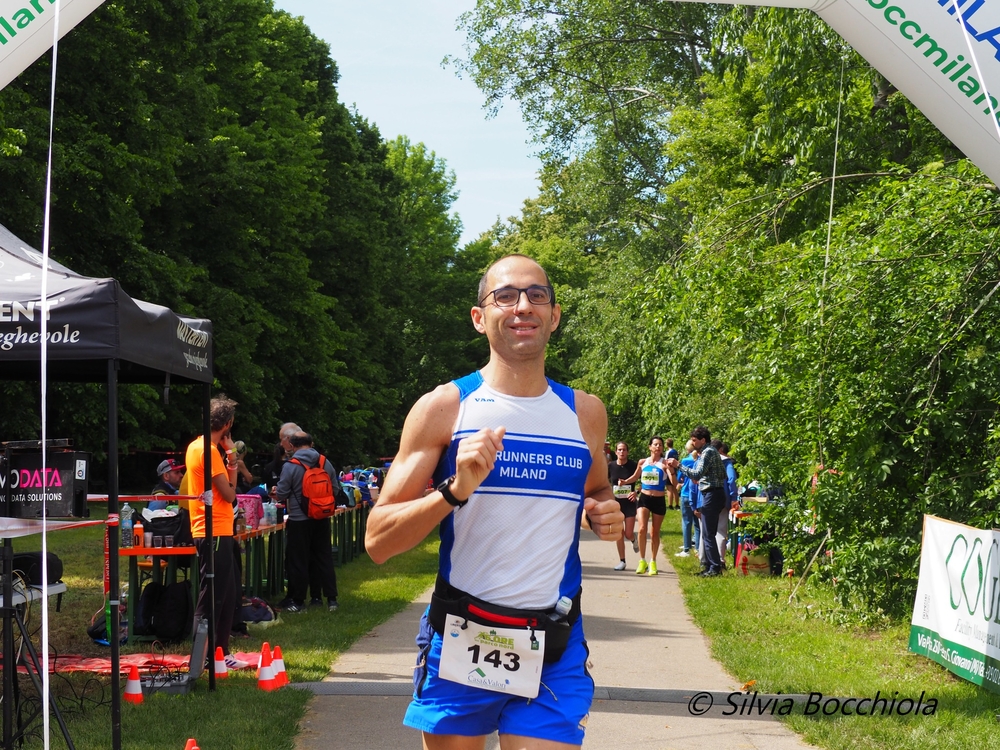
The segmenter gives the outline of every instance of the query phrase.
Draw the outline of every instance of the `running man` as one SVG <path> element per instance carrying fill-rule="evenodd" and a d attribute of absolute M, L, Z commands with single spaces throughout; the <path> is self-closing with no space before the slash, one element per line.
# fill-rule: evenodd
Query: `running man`
<path fill-rule="evenodd" d="M 530 258 L 512 254 L 494 263 L 481 278 L 477 305 L 470 310 L 474 328 L 489 339 L 490 358 L 484 369 L 439 387 L 419 399 L 406 418 L 399 449 L 368 522 L 365 547 L 376 564 L 417 545 L 440 524 L 439 575 L 432 602 L 420 622 L 413 698 L 403 722 L 422 731 L 425 749 L 482 750 L 487 735 L 499 731 L 501 746 L 550 750 L 581 745 L 593 694 L 593 681 L 586 669 L 587 651 L 580 614 L 581 566 L 578 551 L 580 526 L 589 527 L 602 539 L 613 542 L 621 536 L 624 518 L 611 490 L 604 450 L 608 418 L 600 399 L 547 380 L 544 370 L 545 347 L 562 314 L 545 270 Z M 437 489 L 424 495 L 432 475 Z"/>
<path fill-rule="evenodd" d="M 664 454 L 664 442 L 660 436 L 653 436 L 649 445 L 650 456 L 642 460 L 628 482 L 641 481 L 641 491 L 638 498 L 637 519 L 638 541 L 640 560 L 635 571 L 637 575 L 647 574 L 654 577 L 658 573 L 656 560 L 660 539 L 660 531 L 666 511 L 666 487 L 675 481 L 674 473 L 668 466 Z M 648 565 L 645 556 L 648 531 L 647 526 L 652 515 L 652 536 L 650 540 L 650 558 Z"/>
<path fill-rule="evenodd" d="M 616 444 L 616 460 L 609 464 L 609 478 L 613 491 L 625 518 L 622 535 L 616 542 L 620 562 L 614 567 L 614 571 L 622 571 L 626 569 L 625 547 L 624 543 L 627 538 L 632 542 L 634 553 L 639 551 L 638 539 L 635 534 L 636 503 L 637 499 L 634 484 L 625 481 L 633 475 L 637 468 L 637 463 L 633 460 L 628 459 L 628 446 L 623 440 Z"/>

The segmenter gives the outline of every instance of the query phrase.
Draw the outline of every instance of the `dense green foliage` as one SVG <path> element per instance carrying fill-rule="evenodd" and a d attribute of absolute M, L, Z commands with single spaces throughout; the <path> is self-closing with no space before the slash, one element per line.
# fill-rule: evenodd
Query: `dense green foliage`
<path fill-rule="evenodd" d="M 834 561 L 822 574 L 838 580 L 837 595 L 864 613 L 904 614 L 912 607 L 923 512 L 980 525 L 997 523 L 996 491 L 1000 486 L 996 337 L 1000 335 L 997 190 L 911 105 L 811 13 L 785 10 L 723 9 L 699 4 L 484 0 L 462 20 L 470 39 L 464 63 L 493 103 L 504 93 L 518 99 L 547 155 L 543 192 L 519 217 L 493 233 L 496 248 L 520 248 L 554 264 L 553 277 L 575 279 L 555 365 L 608 403 L 613 435 L 644 445 L 652 432 L 683 438 L 700 422 L 732 444 L 744 478 L 783 485 L 787 502 L 767 515 L 793 568 L 800 570 L 829 527 Z M 820 463 L 827 467 L 813 493 L 810 480 Z"/>
<path fill-rule="evenodd" d="M 375 126 L 337 101 L 337 70 L 327 47 L 300 20 L 274 10 L 271 0 L 109 0 L 60 44 L 56 111 L 52 233 L 52 256 L 86 276 L 116 276 L 128 294 L 214 321 L 218 387 L 239 402 L 236 432 L 258 450 L 267 452 L 282 421 L 294 420 L 312 432 L 338 464 L 392 453 L 404 413 L 417 393 L 472 367 L 483 354 L 465 320 L 483 257 L 459 254 L 454 179 L 441 159 L 421 144 L 384 141 Z M 0 223 L 40 247 L 48 118 L 50 62 L 42 58 L 0 94 Z M 121 440 L 125 450 L 181 447 L 200 426 L 197 392 L 175 387 L 168 407 L 150 387 L 123 387 Z M 59 386 L 51 392 L 49 434 L 75 437 L 78 446 L 99 452 L 104 443 L 105 400 L 102 386 Z M 37 386 L 3 384 L 0 435 L 10 439 L 38 435 Z"/>

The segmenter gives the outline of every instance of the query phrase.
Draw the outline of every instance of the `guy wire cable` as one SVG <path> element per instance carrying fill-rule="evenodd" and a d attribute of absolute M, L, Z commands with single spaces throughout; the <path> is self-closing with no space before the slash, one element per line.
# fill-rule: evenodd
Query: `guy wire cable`
<path fill-rule="evenodd" d="M 842 55 L 837 115 L 835 129 L 835 136 L 827 231 L 823 274 L 821 284 L 819 304 L 819 321 L 820 329 L 824 328 L 825 298 L 825 291 L 830 261 L 830 252 L 832 229 L 839 146 L 839 131 L 841 122 L 846 58 Z M 819 458 L 819 463 L 824 464 L 822 428 L 823 398 L 823 378 L 825 367 L 825 354 L 821 360 L 818 382 L 817 407 L 817 434 Z"/>
<path fill-rule="evenodd" d="M 48 273 L 50 244 L 51 196 L 54 128 L 55 101 L 61 2 L 57 0 L 54 4 L 52 59 L 51 68 L 48 148 L 44 205 L 41 286 L 41 297 L 43 313 L 41 317 L 40 370 L 42 476 L 46 477 L 47 447 L 47 378 L 48 320 L 51 309 L 48 299 Z M 42 693 L 43 739 L 44 750 L 50 750 L 50 704 L 49 651 L 48 584 L 47 546 L 48 496 L 43 480 L 42 495 L 42 608 Z"/>

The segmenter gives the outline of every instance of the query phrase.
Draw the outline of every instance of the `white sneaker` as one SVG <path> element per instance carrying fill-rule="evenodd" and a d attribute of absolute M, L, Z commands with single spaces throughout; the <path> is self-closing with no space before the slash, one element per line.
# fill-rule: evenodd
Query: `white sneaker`
<path fill-rule="evenodd" d="M 687 557 L 691 554 L 687 551 L 680 551 L 682 552 L 675 553 L 675 555 L 673 556 L 680 557 Z"/>
<path fill-rule="evenodd" d="M 245 669 L 251 666 L 249 663 L 239 660 L 230 654 L 225 656 L 224 660 L 228 670 L 236 670 Z"/>
<path fill-rule="evenodd" d="M 614 567 L 613 570 L 618 571 L 622 571 L 626 569 L 626 563 L 623 559 L 619 564 Z"/>

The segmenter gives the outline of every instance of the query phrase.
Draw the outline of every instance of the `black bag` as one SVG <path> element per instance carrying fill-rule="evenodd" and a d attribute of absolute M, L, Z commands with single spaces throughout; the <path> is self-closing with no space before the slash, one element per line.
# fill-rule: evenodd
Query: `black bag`
<path fill-rule="evenodd" d="M 187 639 L 191 634 L 193 615 L 191 600 L 191 586 L 190 581 L 182 581 L 161 587 L 162 591 L 155 604 L 152 611 L 152 624 L 153 634 L 163 642 L 178 642 Z"/>
<path fill-rule="evenodd" d="M 242 615 L 244 623 L 252 623 L 269 622 L 275 620 L 275 611 L 268 603 L 256 597 L 242 599 Z"/>
<path fill-rule="evenodd" d="M 135 621 L 132 627 L 133 632 L 137 635 L 154 635 L 153 615 L 164 592 L 164 585 L 151 580 L 143 589 L 136 606 L 134 615 Z"/>
<path fill-rule="evenodd" d="M 569 613 L 564 616 L 557 615 L 554 610 L 524 610 L 499 606 L 474 597 L 450 585 L 439 575 L 436 582 L 428 613 L 428 620 L 432 627 L 439 635 L 443 635 L 447 614 L 454 614 L 476 623 L 495 626 L 499 625 L 545 631 L 545 644 L 544 663 L 553 663 L 559 660 L 568 645 L 572 627 L 581 615 L 580 602 L 582 590 L 573 598 Z"/>
<path fill-rule="evenodd" d="M 36 552 L 20 553 L 13 555 L 13 570 L 23 576 L 29 585 L 36 586 L 42 586 L 42 560 L 41 551 Z M 63 565 L 61 559 L 52 552 L 47 552 L 48 566 L 48 585 L 58 582 L 63 574 Z"/>
<path fill-rule="evenodd" d="M 143 520 L 143 527 L 145 532 L 151 532 L 155 536 L 174 536 L 174 546 L 193 546 L 193 539 L 190 526 L 190 517 L 188 511 L 183 508 L 179 508 L 176 516 L 167 516 L 157 517 L 150 520 Z"/>

